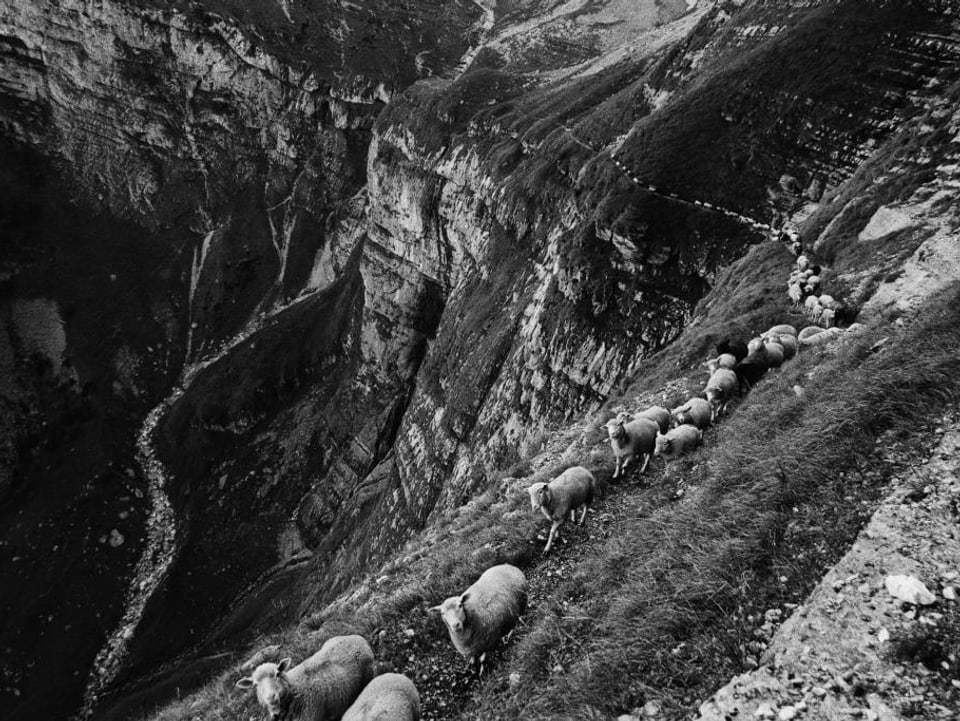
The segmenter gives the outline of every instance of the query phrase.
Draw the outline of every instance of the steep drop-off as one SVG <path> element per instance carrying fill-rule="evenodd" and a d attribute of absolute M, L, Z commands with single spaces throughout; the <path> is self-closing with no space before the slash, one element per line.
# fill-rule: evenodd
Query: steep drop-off
<path fill-rule="evenodd" d="M 837 188 L 903 120 L 921 111 L 957 60 L 949 8 L 905 3 L 808 2 L 646 3 L 628 12 L 621 3 L 512 3 L 505 9 L 464 3 L 404 6 L 387 15 L 377 4 L 307 10 L 290 3 L 249 9 L 227 3 L 176 11 L 140 4 L 79 2 L 2 8 L 3 128 L 57 160 L 79 202 L 172 238 L 168 259 L 182 266 L 181 376 L 150 437 L 177 520 L 176 553 L 158 566 L 161 581 L 116 656 L 94 671 L 93 689 L 111 683 L 101 709 L 116 718 L 200 681 L 201 670 L 225 662 L 239 640 L 332 599 L 426 524 L 497 483 L 500 470 L 538 450 L 546 436 L 600 405 L 653 354 L 677 338 L 719 271 L 765 236 L 733 213 L 767 221 Z M 782 174 L 790 173 L 808 197 L 782 190 Z"/>

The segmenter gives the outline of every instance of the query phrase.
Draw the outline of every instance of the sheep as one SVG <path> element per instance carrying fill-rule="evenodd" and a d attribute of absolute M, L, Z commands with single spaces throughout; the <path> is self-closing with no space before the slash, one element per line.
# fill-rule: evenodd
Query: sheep
<path fill-rule="evenodd" d="M 415 685 L 407 676 L 396 673 L 387 673 L 378 676 L 368 683 L 360 695 L 342 717 L 342 721 L 420 721 L 420 697 Z"/>
<path fill-rule="evenodd" d="M 817 321 L 823 309 L 819 302 L 817 295 L 809 295 L 804 302 L 804 311 L 811 320 Z"/>
<path fill-rule="evenodd" d="M 784 362 L 786 355 L 784 347 L 780 342 L 769 338 L 765 338 L 764 343 L 768 366 L 771 369 L 779 368 Z"/>
<path fill-rule="evenodd" d="M 568 513 L 571 517 L 571 521 L 575 520 L 575 511 L 580 507 L 581 513 L 578 525 L 582 525 L 587 511 L 593 500 L 596 489 L 596 482 L 592 473 L 580 465 L 568 469 L 548 483 L 536 482 L 527 489 L 530 496 L 532 510 L 540 510 L 547 519 L 553 522 L 544 552 L 548 552 L 552 545 L 556 532 Z"/>
<path fill-rule="evenodd" d="M 638 419 L 644 418 L 655 421 L 658 425 L 661 432 L 666 432 L 670 427 L 672 418 L 670 413 L 666 408 L 659 406 L 651 406 L 645 410 L 634 415 L 633 418 Z"/>
<path fill-rule="evenodd" d="M 800 331 L 798 338 L 801 345 L 810 345 L 810 343 L 804 343 L 810 338 L 824 331 L 823 327 L 817 326 L 808 326 Z"/>
<path fill-rule="evenodd" d="M 790 284 L 788 287 L 788 296 L 790 299 L 794 308 L 798 308 L 802 304 L 804 296 L 803 286 L 796 284 Z"/>
<path fill-rule="evenodd" d="M 690 399 L 682 405 L 676 408 L 671 412 L 676 425 L 678 426 L 687 424 L 691 424 L 701 430 L 707 428 L 711 425 L 713 418 L 711 407 L 709 402 L 702 398 L 695 397 Z"/>
<path fill-rule="evenodd" d="M 238 688 L 245 689 L 255 687 L 258 701 L 267 711 L 271 721 L 282 719 L 339 719 L 373 677 L 374 657 L 368 642 L 359 635 L 333 637 L 323 644 L 320 650 L 293 668 L 291 658 L 286 658 L 277 663 L 261 663 L 249 677 L 242 678 L 235 683 Z"/>
<path fill-rule="evenodd" d="M 479 660 L 481 675 L 486 654 L 498 644 L 503 636 L 513 628 L 526 606 L 527 594 L 527 581 L 521 570 L 509 564 L 502 564 L 487 569 L 476 582 L 460 595 L 447 598 L 438 606 L 432 607 L 429 611 L 438 611 L 449 632 L 450 638 L 457 651 L 471 664 Z"/>
<path fill-rule="evenodd" d="M 836 338 L 843 333 L 843 330 L 835 326 L 827 329 L 817 327 L 820 332 L 808 334 L 804 338 L 800 340 L 801 345 L 809 346 L 820 345 L 828 342 Z"/>
<path fill-rule="evenodd" d="M 772 339 L 779 343 L 783 347 L 784 355 L 784 361 L 789 360 L 796 356 L 799 349 L 799 345 L 798 338 L 794 335 L 781 334 L 774 337 Z"/>
<path fill-rule="evenodd" d="M 821 279 L 819 275 L 810 275 L 806 280 L 806 288 L 809 293 L 816 293 L 820 290 Z"/>
<path fill-rule="evenodd" d="M 747 356 L 748 350 L 746 344 L 739 340 L 725 339 L 717 344 L 717 351 L 719 355 L 728 354 L 733 355 L 738 362 Z"/>
<path fill-rule="evenodd" d="M 820 295 L 818 300 L 821 306 L 826 309 L 835 309 L 839 305 L 835 299 L 831 296 L 827 294 Z"/>
<path fill-rule="evenodd" d="M 736 373 L 729 369 L 719 369 L 711 375 L 704 392 L 711 411 L 711 421 L 715 421 L 718 416 L 725 410 L 727 405 L 732 398 L 739 384 Z"/>
<path fill-rule="evenodd" d="M 641 418 L 625 422 L 625 417 L 621 415 L 609 421 L 606 425 L 611 446 L 616 458 L 616 466 L 613 478 L 618 478 L 622 471 L 636 455 L 641 455 L 645 458 L 640 471 L 641 475 L 646 469 L 653 451 L 656 434 L 659 430 L 659 426 L 657 422 L 648 418 Z"/>
<path fill-rule="evenodd" d="M 796 265 L 797 269 L 802 272 L 808 269 L 810 265 L 810 261 L 805 255 L 797 256 Z"/>
<path fill-rule="evenodd" d="M 732 369 L 736 364 L 737 360 L 735 356 L 729 353 L 724 353 L 715 358 L 710 359 L 703 364 L 708 369 L 711 374 L 721 368 Z"/>
<path fill-rule="evenodd" d="M 798 334 L 797 330 L 794 326 L 786 324 L 782 324 L 771 327 L 761 337 L 772 337 L 780 335 L 788 335 L 796 338 Z"/>
<path fill-rule="evenodd" d="M 690 424 L 684 424 L 676 427 L 667 434 L 658 434 L 656 441 L 655 455 L 663 457 L 667 463 L 698 447 L 702 439 L 702 430 Z"/>
<path fill-rule="evenodd" d="M 831 308 L 825 308 L 821 311 L 819 322 L 826 328 L 830 328 L 835 325 L 836 311 Z"/>

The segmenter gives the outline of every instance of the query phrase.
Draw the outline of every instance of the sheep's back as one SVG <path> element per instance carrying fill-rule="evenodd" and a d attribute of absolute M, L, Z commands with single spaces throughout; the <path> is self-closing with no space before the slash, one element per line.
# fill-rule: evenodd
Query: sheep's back
<path fill-rule="evenodd" d="M 402 674 L 388 673 L 376 677 L 366 686 L 360 695 L 342 717 L 342 721 L 417 721 L 420 717 L 420 699 L 416 687 L 410 679 Z"/>
<path fill-rule="evenodd" d="M 634 452 L 647 453 L 652 453 L 656 436 L 659 431 L 659 426 L 657 422 L 648 418 L 640 418 L 624 424 L 624 428 L 628 435 L 628 445 Z"/>
<path fill-rule="evenodd" d="M 503 564 L 489 569 L 468 589 L 469 595 L 466 605 L 469 618 L 469 638 L 463 640 L 473 656 L 487 651 L 494 647 L 505 633 L 511 629 L 525 608 L 527 595 L 527 581 L 522 572 L 514 566 Z"/>
<path fill-rule="evenodd" d="M 595 483 L 593 475 L 585 468 L 581 466 L 575 466 L 563 472 L 548 484 L 554 499 L 551 515 L 555 518 L 564 516 L 571 510 L 592 502 Z"/>
<path fill-rule="evenodd" d="M 318 721 L 322 719 L 338 719 L 357 697 L 373 676 L 374 659 L 372 651 L 366 640 L 358 635 L 332 637 L 326 642 L 319 651 L 288 672 L 287 676 L 291 684 L 294 696 L 289 717 L 306 721 Z"/>
<path fill-rule="evenodd" d="M 670 412 L 665 408 L 658 406 L 651 406 L 651 407 L 635 415 L 634 418 L 639 419 L 643 418 L 652 420 L 658 424 L 661 432 L 665 432 L 669 429 L 671 418 Z"/>

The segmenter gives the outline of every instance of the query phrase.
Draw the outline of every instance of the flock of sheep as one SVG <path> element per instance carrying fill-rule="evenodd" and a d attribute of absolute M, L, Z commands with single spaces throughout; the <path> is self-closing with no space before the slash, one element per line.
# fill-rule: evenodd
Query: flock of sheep
<path fill-rule="evenodd" d="M 330 638 L 319 651 L 296 666 L 287 657 L 278 663 L 269 662 L 258 665 L 250 675 L 235 682 L 238 689 L 254 688 L 258 702 L 266 710 L 270 721 L 301 719 L 307 721 L 420 721 L 420 696 L 414 684 L 405 674 L 389 673 L 374 676 L 374 655 L 367 641 L 358 634 Z M 469 661 L 483 663 L 486 653 L 498 645 L 505 634 L 511 630 L 525 609 L 527 596 L 527 581 L 521 570 L 508 563 L 488 568 L 474 584 L 461 594 L 448 598 L 430 611 L 439 611 L 457 651 Z"/>
<path fill-rule="evenodd" d="M 656 405 L 634 414 L 622 412 L 605 424 L 616 462 L 613 478 L 618 478 L 631 462 L 643 460 L 639 472 L 643 475 L 652 457 L 662 456 L 667 463 L 699 447 L 704 430 L 724 415 L 731 400 L 748 391 L 771 369 L 777 368 L 797 354 L 802 346 L 821 344 L 843 331 L 833 325 L 836 316 L 824 314 L 833 299 L 819 293 L 818 268 L 811 268 L 806 257 L 801 255 L 791 276 L 789 294 L 793 300 L 796 286 L 821 306 L 816 320 L 823 324 L 798 331 L 791 325 L 776 325 L 749 342 L 727 339 L 717 345 L 718 356 L 704 363 L 711 373 L 701 394 L 670 410 Z M 362 721 L 417 721 L 420 717 L 420 697 L 412 681 L 402 674 L 388 673 L 374 677 L 374 656 L 364 638 L 354 635 L 333 637 L 315 654 L 293 668 L 290 659 L 259 665 L 250 676 L 237 681 L 237 688 L 255 688 L 258 701 L 267 710 L 271 721 L 286 719 Z M 430 609 L 439 612 L 456 650 L 471 663 L 479 662 L 481 671 L 486 654 L 497 646 L 522 615 L 527 602 L 527 581 L 522 571 L 509 563 L 490 567 L 467 590 Z M 533 512 L 539 511 L 552 523 L 544 552 L 550 551 L 558 530 L 567 516 L 582 525 L 596 494 L 596 479 L 588 469 L 575 465 L 547 483 L 537 482 L 527 488 Z"/>

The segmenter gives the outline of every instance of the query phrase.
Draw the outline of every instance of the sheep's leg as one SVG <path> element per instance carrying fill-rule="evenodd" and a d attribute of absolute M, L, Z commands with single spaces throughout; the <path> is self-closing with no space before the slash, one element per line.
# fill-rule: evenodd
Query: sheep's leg
<path fill-rule="evenodd" d="M 570 519 L 573 523 L 576 519 L 576 513 L 575 509 L 571 509 L 570 512 Z"/>
<path fill-rule="evenodd" d="M 588 509 L 588 505 L 584 505 L 581 510 L 580 521 L 579 519 L 578 526 L 582 526 Z"/>
<path fill-rule="evenodd" d="M 554 522 L 551 528 L 546 546 L 545 545 L 544 553 L 549 552 L 552 546 L 553 541 L 557 530 L 561 522 L 559 520 Z"/>
<path fill-rule="evenodd" d="M 644 454 L 644 462 L 640 470 L 641 476 L 645 472 L 650 462 L 651 454 L 647 453 L 649 454 Z"/>
<path fill-rule="evenodd" d="M 616 479 L 619 475 L 621 470 L 621 460 L 622 460 L 621 456 L 616 456 L 616 462 L 615 471 L 612 478 Z"/>

